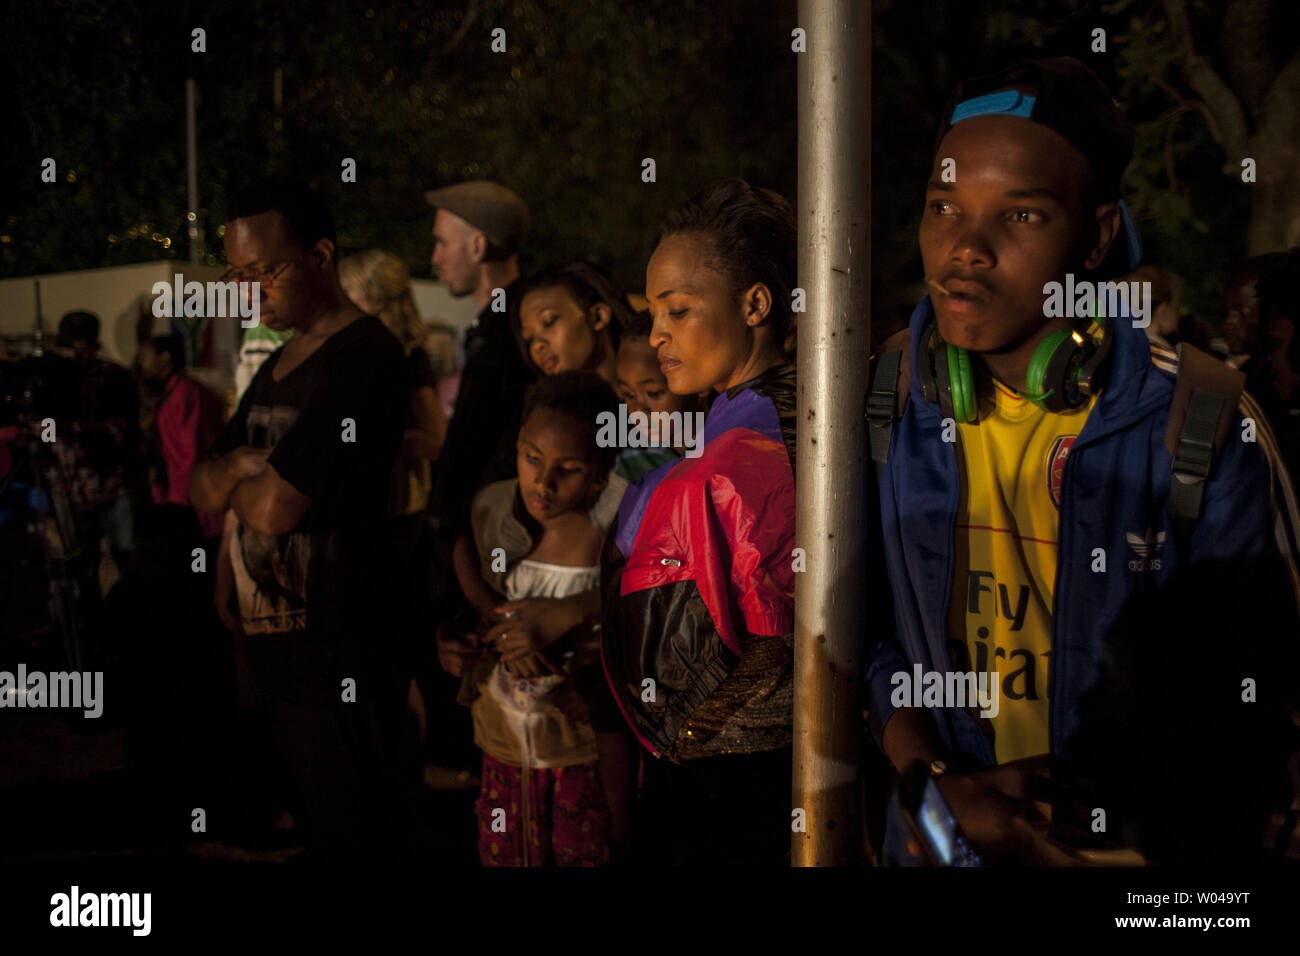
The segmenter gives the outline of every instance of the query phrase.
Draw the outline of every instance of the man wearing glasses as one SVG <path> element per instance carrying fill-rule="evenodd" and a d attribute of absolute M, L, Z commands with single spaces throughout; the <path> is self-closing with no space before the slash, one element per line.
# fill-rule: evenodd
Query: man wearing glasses
<path fill-rule="evenodd" d="M 320 196 L 292 180 L 265 180 L 251 185 L 231 198 L 224 240 L 230 278 L 240 283 L 240 295 L 259 295 L 261 322 L 294 335 L 262 364 L 207 460 L 195 469 L 189 491 L 197 509 L 220 512 L 230 507 L 239 521 L 230 548 L 254 688 L 267 707 L 280 757 L 291 765 L 309 845 L 329 854 L 395 849 L 398 820 L 392 765 L 409 675 L 395 673 L 396 651 L 385 646 L 394 630 L 384 534 L 388 479 L 402 434 L 406 397 L 402 347 L 378 319 L 364 314 L 350 302 L 338 283 L 334 224 Z"/>

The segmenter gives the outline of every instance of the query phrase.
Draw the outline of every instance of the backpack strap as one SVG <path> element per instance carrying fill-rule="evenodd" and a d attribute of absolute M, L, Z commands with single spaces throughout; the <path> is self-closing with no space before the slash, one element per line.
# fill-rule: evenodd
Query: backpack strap
<path fill-rule="evenodd" d="M 910 329 L 903 329 L 886 340 L 877 357 L 868 394 L 866 415 L 870 456 L 879 471 L 887 459 L 894 425 L 900 420 L 907 404 L 910 381 Z"/>
<path fill-rule="evenodd" d="M 1245 382 L 1244 374 L 1202 351 L 1184 343 L 1178 346 L 1177 378 L 1163 444 L 1172 457 L 1172 476 L 1166 509 L 1180 547 L 1187 544 L 1202 513 L 1205 484 L 1212 474 L 1218 457 L 1230 433 Z"/>
<path fill-rule="evenodd" d="M 1243 392 L 1239 409 L 1243 417 L 1253 420 L 1259 446 L 1270 466 L 1271 478 L 1270 498 L 1274 517 L 1274 534 L 1279 553 L 1285 562 L 1297 608 L 1300 614 L 1300 564 L 1296 561 L 1300 552 L 1300 498 L 1296 496 L 1295 486 L 1264 410 L 1249 392 Z"/>

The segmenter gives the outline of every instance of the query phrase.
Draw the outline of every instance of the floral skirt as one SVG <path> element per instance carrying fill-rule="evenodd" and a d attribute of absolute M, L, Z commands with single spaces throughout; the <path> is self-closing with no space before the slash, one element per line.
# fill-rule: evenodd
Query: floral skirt
<path fill-rule="evenodd" d="M 607 863 L 609 816 L 595 761 L 563 767 L 535 769 L 527 773 L 484 754 L 481 792 L 474 806 L 479 824 L 479 854 L 483 866 L 598 866 Z"/>

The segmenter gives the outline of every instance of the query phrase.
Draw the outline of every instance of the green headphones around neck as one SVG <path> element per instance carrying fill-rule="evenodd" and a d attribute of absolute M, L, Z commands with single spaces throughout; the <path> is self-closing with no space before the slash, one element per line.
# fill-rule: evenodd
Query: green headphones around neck
<path fill-rule="evenodd" d="M 1081 405 L 1101 389 L 1103 368 L 1113 345 L 1113 327 L 1099 314 L 1087 320 L 1086 329 L 1060 329 L 1051 333 L 1037 346 L 1027 369 L 1025 398 L 1046 411 L 1061 412 Z M 925 400 L 940 404 L 943 415 L 962 423 L 978 422 L 978 403 L 971 359 L 968 351 L 942 341 L 935 318 L 931 318 L 923 333 L 918 371 Z"/>

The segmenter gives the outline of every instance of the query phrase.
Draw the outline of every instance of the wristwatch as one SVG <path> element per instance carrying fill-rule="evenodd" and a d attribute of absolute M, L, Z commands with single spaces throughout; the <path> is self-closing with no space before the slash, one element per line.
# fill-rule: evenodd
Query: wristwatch
<path fill-rule="evenodd" d="M 936 777 L 945 773 L 948 768 L 946 763 L 942 760 L 936 759 L 931 761 L 929 768 L 931 777 Z"/>

